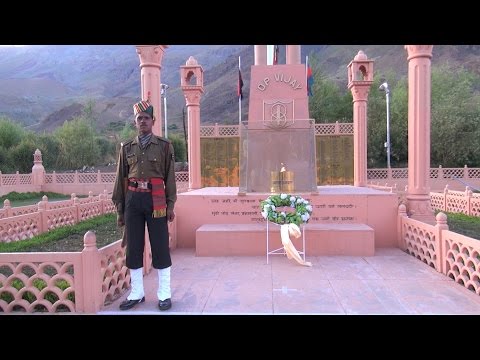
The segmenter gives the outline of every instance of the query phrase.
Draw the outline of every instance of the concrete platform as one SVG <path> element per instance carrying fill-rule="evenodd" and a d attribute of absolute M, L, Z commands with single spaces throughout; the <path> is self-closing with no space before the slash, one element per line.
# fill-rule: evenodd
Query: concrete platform
<path fill-rule="evenodd" d="M 318 187 L 318 193 L 311 193 L 297 194 L 309 201 L 314 209 L 308 224 L 328 225 L 333 224 L 351 225 L 360 224 L 365 224 L 374 230 L 375 248 L 397 246 L 396 234 L 398 210 L 398 195 L 369 188 L 344 185 L 342 186 L 324 186 Z M 223 225 L 236 224 L 261 225 L 266 223 L 261 214 L 260 202 L 269 197 L 271 193 L 249 193 L 240 196 L 238 187 L 210 187 L 190 191 L 179 194 L 175 209 L 177 217 L 177 247 L 182 248 L 196 248 L 196 232 L 203 224 L 219 224 Z M 252 250 L 252 254 L 259 253 Z"/>
<path fill-rule="evenodd" d="M 231 314 L 235 315 L 324 314 L 336 315 L 385 314 L 422 315 L 429 314 L 480 314 L 480 297 L 429 266 L 397 248 L 377 248 L 374 256 L 368 257 L 336 256 L 309 257 L 313 267 L 302 266 L 284 256 L 274 256 L 268 265 L 264 256 L 246 257 L 197 257 L 193 248 L 177 249 L 172 251 L 171 287 L 172 291 L 172 309 L 162 312 L 157 307 L 157 296 L 158 278 L 157 271 L 153 270 L 144 277 L 146 302 L 128 311 L 119 311 L 119 305 L 128 295 L 128 291 L 113 303 L 97 313 L 103 315 L 213 315 Z"/>
<path fill-rule="evenodd" d="M 267 224 L 205 224 L 196 229 L 196 256 L 257 256 L 266 255 L 267 249 Z M 364 256 L 373 256 L 375 252 L 375 245 L 374 230 L 366 224 L 309 224 L 301 227 L 305 234 L 305 248 L 306 256 L 335 255 Z M 269 251 L 281 247 L 280 226 L 273 224 L 269 224 Z M 297 250 L 303 249 L 302 237 L 295 239 L 291 239 Z"/>

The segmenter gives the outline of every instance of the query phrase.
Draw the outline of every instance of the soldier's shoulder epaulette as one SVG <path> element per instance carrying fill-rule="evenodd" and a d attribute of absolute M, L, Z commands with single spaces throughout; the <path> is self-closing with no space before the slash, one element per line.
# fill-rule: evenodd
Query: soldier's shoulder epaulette
<path fill-rule="evenodd" d="M 123 147 L 128 145 L 132 145 L 131 144 L 133 140 L 128 140 L 130 141 L 122 142 L 121 145 Z"/>
<path fill-rule="evenodd" d="M 163 141 L 169 143 L 170 143 L 172 142 L 168 139 L 160 136 L 154 135 L 158 140 Z"/>

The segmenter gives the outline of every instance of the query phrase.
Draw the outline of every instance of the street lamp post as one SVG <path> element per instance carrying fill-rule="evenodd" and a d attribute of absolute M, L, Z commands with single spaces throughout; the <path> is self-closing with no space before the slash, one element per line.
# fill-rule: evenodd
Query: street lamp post
<path fill-rule="evenodd" d="M 389 95 L 390 91 L 388 87 L 388 83 L 385 81 L 380 85 L 379 90 L 384 91 L 385 91 L 386 95 L 386 123 L 387 139 L 384 145 L 386 147 L 387 151 L 387 168 L 390 169 L 390 158 L 391 154 L 390 135 L 390 124 L 389 103 Z"/>
<path fill-rule="evenodd" d="M 166 84 L 162 84 L 164 83 L 160 84 L 161 88 L 161 95 L 163 98 L 164 106 L 164 129 L 165 127 L 164 133 L 164 137 L 167 138 L 168 136 L 168 130 L 167 125 L 168 127 L 167 116 L 167 89 L 170 87 Z"/>

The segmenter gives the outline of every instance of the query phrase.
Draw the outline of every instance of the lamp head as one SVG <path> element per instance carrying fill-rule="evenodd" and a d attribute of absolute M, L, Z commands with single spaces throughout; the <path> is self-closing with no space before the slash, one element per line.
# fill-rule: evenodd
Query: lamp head
<path fill-rule="evenodd" d="M 379 90 L 387 92 L 389 92 L 388 84 L 385 80 L 379 87 Z"/>
<path fill-rule="evenodd" d="M 166 84 L 161 83 L 160 86 L 160 92 L 162 96 L 165 96 L 166 94 L 166 90 L 170 87 Z"/>

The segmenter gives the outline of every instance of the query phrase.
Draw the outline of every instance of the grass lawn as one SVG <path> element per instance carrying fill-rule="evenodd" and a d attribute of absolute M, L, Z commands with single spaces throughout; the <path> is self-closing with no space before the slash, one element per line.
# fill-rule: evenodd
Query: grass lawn
<path fill-rule="evenodd" d="M 101 248 L 122 238 L 123 233 L 123 229 L 118 228 L 116 222 L 116 214 L 106 214 L 84 221 L 72 226 L 64 226 L 39 235 L 27 240 L 8 243 L 0 243 L 0 253 L 13 252 L 79 252 L 83 250 L 83 237 L 87 231 L 92 230 L 96 232 L 97 248 Z"/>
<path fill-rule="evenodd" d="M 3 207 L 4 202 L 6 199 L 10 200 L 11 207 L 17 207 L 31 205 L 36 204 L 41 200 L 45 194 L 48 198 L 49 202 L 67 200 L 71 198 L 71 195 L 66 195 L 57 193 L 49 192 L 34 192 L 36 193 L 31 192 L 23 193 L 12 192 L 0 197 L 0 206 Z M 87 197 L 86 195 L 79 195 L 78 198 Z"/>
<path fill-rule="evenodd" d="M 445 213 L 447 216 L 447 223 L 449 227 L 449 230 L 458 233 L 475 239 L 480 240 L 480 217 L 468 216 L 463 214 L 457 213 Z"/>
<path fill-rule="evenodd" d="M 21 200 L 11 201 L 11 207 L 18 207 L 31 205 L 36 204 L 42 200 L 43 195 L 39 197 L 34 199 L 27 199 Z M 57 201 L 66 200 L 70 199 L 70 196 L 66 196 L 62 198 L 50 199 L 49 197 L 49 202 Z"/>

